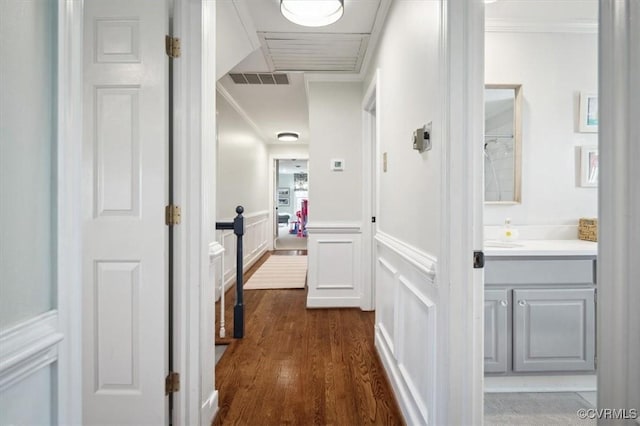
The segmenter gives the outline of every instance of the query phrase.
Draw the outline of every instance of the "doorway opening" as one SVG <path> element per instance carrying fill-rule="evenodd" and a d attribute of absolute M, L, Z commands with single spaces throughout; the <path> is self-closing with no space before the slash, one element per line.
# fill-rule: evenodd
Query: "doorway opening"
<path fill-rule="evenodd" d="M 307 250 L 307 234 L 306 227 L 309 209 L 308 176 L 308 159 L 280 159 L 275 161 L 275 181 L 274 204 L 275 208 L 274 239 L 274 250 Z"/>
<path fill-rule="evenodd" d="M 595 218 L 598 213 L 598 188 L 591 182 L 585 182 L 581 175 L 586 165 L 590 176 L 597 175 L 597 164 L 580 162 L 583 151 L 597 154 L 598 134 L 580 125 L 582 95 L 595 93 L 598 86 L 598 50 L 592 48 L 585 52 L 582 47 L 598 45 L 598 2 L 594 1 L 581 2 L 580 7 L 567 7 L 553 28 L 542 18 L 526 30 L 518 24 L 516 15 L 528 7 L 530 15 L 552 16 L 543 4 L 519 5 L 517 11 L 485 6 L 485 125 L 483 142 L 484 170 L 484 252 L 485 256 L 484 327 L 485 424 L 575 424 L 578 410 L 596 408 L 596 280 L 597 242 L 579 239 L 579 218 Z M 590 25 L 577 33 L 571 25 L 579 14 L 584 20 L 588 13 Z M 514 22 L 507 30 L 503 22 Z"/>

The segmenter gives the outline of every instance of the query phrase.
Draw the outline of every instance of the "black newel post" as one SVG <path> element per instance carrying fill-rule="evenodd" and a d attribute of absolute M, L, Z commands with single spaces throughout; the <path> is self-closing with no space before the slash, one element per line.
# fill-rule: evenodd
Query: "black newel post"
<path fill-rule="evenodd" d="M 232 230 L 237 238 L 237 252 L 236 283 L 236 303 L 234 307 L 234 338 L 243 338 L 244 332 L 244 316 L 243 293 L 243 249 L 244 219 L 242 215 L 245 209 L 241 206 L 237 206 L 236 211 L 237 215 L 232 222 L 216 222 L 216 230 Z"/>
<path fill-rule="evenodd" d="M 244 224 L 244 219 L 242 215 L 244 208 L 241 206 L 237 206 L 236 211 L 237 215 L 233 222 L 233 227 L 234 233 L 237 237 L 237 242 L 236 293 L 236 303 L 234 307 L 234 338 L 243 338 L 244 332 L 244 316 L 243 293 L 243 246 Z"/>

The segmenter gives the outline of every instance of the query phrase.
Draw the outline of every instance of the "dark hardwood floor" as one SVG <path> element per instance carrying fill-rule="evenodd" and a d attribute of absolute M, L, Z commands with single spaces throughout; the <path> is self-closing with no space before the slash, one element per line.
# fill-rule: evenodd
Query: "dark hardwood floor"
<path fill-rule="evenodd" d="M 264 425 L 294 424 L 299 425 L 358 425 L 373 424 L 396 425 L 404 423 L 386 376 L 374 348 L 374 313 L 351 309 L 306 309 L 306 290 L 256 290 L 244 292 L 245 310 L 245 337 L 230 344 L 216 367 L 216 387 L 219 392 L 219 412 L 213 424 Z M 234 294 L 232 288 L 226 295 L 226 313 L 227 335 L 232 335 Z M 288 252 L 272 252 L 264 256 L 245 275 L 245 281 L 271 255 L 286 255 Z"/>

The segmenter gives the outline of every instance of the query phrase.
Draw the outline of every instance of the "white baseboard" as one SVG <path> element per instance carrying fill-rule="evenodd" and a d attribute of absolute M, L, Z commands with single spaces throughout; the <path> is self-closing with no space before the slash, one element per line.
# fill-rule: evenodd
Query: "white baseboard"
<path fill-rule="evenodd" d="M 209 398 L 203 402 L 201 409 L 201 413 L 206 416 L 211 418 L 205 419 L 200 419 L 202 425 L 212 425 L 216 415 L 219 410 L 219 394 L 217 390 L 214 390 L 211 394 Z"/>
<path fill-rule="evenodd" d="M 484 378 L 484 388 L 486 393 L 509 392 L 581 392 L 596 391 L 597 387 L 597 377 L 594 373 L 593 375 L 567 375 L 545 376 L 506 376 L 496 377 L 488 376 Z"/>
<path fill-rule="evenodd" d="M 424 420 L 421 416 L 419 410 L 411 396 L 410 390 L 403 379 L 390 349 L 386 343 L 385 339 L 380 329 L 376 325 L 375 330 L 375 346 L 379 356 L 383 364 L 385 371 L 390 382 L 406 424 L 425 424 Z"/>

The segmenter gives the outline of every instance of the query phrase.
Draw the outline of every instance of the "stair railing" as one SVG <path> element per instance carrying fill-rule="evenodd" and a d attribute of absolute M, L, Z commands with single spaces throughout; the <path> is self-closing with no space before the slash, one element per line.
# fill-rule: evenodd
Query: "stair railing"
<path fill-rule="evenodd" d="M 216 222 L 216 230 L 232 230 L 237 237 L 236 252 L 236 303 L 234 307 L 234 327 L 233 338 L 243 338 L 244 334 L 244 316 L 243 293 L 243 236 L 245 232 L 244 221 L 242 214 L 245 209 L 241 206 L 237 206 L 235 211 L 237 215 L 232 222 Z M 224 282 L 222 291 L 224 292 Z M 221 304 L 225 299 L 222 299 Z"/>

